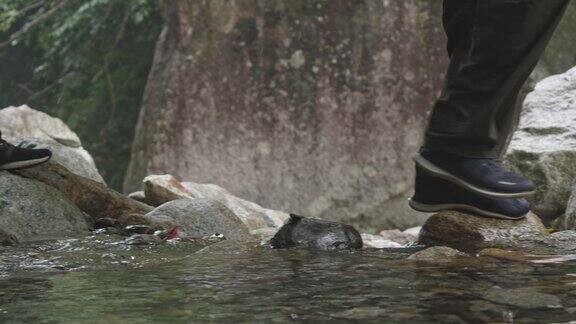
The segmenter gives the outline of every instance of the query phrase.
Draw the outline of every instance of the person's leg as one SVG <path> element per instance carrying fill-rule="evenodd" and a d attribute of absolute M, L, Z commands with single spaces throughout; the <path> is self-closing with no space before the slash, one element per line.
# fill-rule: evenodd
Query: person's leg
<path fill-rule="evenodd" d="M 513 119 L 516 98 L 521 87 L 530 74 L 537 62 L 570 0 L 444 0 L 444 23 L 448 39 L 450 62 L 442 95 L 435 104 L 426 135 L 425 148 L 458 156 L 476 158 L 498 158 L 502 145 L 511 129 L 509 124 Z"/>

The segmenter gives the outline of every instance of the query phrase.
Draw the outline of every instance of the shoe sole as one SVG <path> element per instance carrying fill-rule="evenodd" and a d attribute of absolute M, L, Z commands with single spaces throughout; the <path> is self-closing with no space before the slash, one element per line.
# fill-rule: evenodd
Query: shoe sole
<path fill-rule="evenodd" d="M 430 162 L 420 155 L 417 155 L 414 159 L 417 165 L 421 167 L 425 171 L 431 175 L 442 179 L 447 180 L 468 190 L 489 198 L 499 198 L 503 199 L 510 198 L 521 198 L 532 195 L 536 191 L 520 192 L 511 193 L 503 192 L 498 192 L 492 191 L 488 189 L 484 189 L 471 184 L 470 183 L 455 176 Z"/>
<path fill-rule="evenodd" d="M 23 161 L 19 161 L 5 164 L 0 166 L 0 170 L 14 170 L 23 169 L 39 165 L 48 162 L 52 156 L 48 156 L 48 157 L 37 159 Z"/>
<path fill-rule="evenodd" d="M 410 198 L 409 201 L 409 206 L 416 211 L 428 213 L 433 213 L 443 211 L 452 210 L 470 212 L 478 215 L 483 216 L 490 218 L 509 220 L 519 220 L 524 219 L 526 215 L 514 217 L 492 212 L 489 212 L 476 207 L 464 204 L 442 204 L 432 205 L 428 204 L 420 203 Z"/>

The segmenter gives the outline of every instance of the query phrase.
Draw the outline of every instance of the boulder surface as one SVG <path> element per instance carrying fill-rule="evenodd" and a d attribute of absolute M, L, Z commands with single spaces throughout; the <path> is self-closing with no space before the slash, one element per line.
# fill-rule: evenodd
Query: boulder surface
<path fill-rule="evenodd" d="M 506 158 L 508 164 L 516 171 L 525 175 L 533 180 L 537 187 L 537 194 L 530 198 L 533 211 L 547 223 L 549 223 L 564 214 L 576 177 L 576 67 L 564 73 L 547 78 L 537 84 L 534 90 L 525 99 L 519 126 L 510 145 Z"/>
<path fill-rule="evenodd" d="M 25 178 L 5 172 L 0 172 L 0 244 L 13 244 L 17 242 L 85 235 L 89 233 L 89 227 L 88 216 L 85 214 L 58 191 L 52 187 L 35 180 Z"/>

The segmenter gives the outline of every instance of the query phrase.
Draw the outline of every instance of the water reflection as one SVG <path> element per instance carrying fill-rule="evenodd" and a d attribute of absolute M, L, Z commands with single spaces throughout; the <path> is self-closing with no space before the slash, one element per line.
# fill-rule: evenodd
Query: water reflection
<path fill-rule="evenodd" d="M 378 322 L 382 321 L 419 323 L 439 322 L 566 322 L 574 319 L 576 310 L 576 270 L 573 262 L 551 265 L 503 261 L 490 258 L 463 258 L 453 262 L 429 263 L 405 260 L 405 255 L 372 251 L 343 253 L 321 253 L 309 251 L 276 251 L 230 244 L 223 249 L 195 253 L 204 247 L 188 244 L 130 247 L 112 239 L 93 238 L 88 240 L 45 243 L 9 250 L 0 250 L 1 268 L 5 278 L 0 279 L 0 321 L 69 322 L 81 321 L 144 322 L 247 322 L 357 320 Z M 26 260 L 33 255 L 34 261 Z"/>

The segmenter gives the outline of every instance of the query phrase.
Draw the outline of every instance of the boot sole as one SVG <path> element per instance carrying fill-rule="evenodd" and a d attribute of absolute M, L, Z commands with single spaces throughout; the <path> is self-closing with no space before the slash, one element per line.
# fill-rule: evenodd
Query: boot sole
<path fill-rule="evenodd" d="M 421 167 L 425 171 L 429 174 L 449 181 L 468 190 L 486 197 L 493 198 L 499 198 L 503 199 L 510 198 L 521 198 L 532 195 L 536 191 L 518 192 L 511 193 L 505 192 L 496 192 L 488 189 L 484 189 L 476 186 L 466 181 L 455 176 L 430 162 L 420 155 L 417 155 L 414 159 L 417 165 Z"/>
<path fill-rule="evenodd" d="M 51 157 L 52 156 L 48 156 L 48 157 L 37 159 L 23 161 L 19 161 L 5 164 L 0 166 L 0 170 L 14 170 L 23 169 L 35 166 L 40 165 L 49 161 Z"/>
<path fill-rule="evenodd" d="M 519 220 L 524 219 L 526 215 L 515 217 L 497 213 L 486 211 L 476 207 L 464 204 L 438 204 L 434 205 L 426 204 L 418 202 L 411 198 L 409 200 L 409 206 L 413 209 L 420 212 L 428 213 L 432 213 L 451 210 L 460 211 L 470 212 L 478 215 L 496 219 L 513 220 Z"/>

